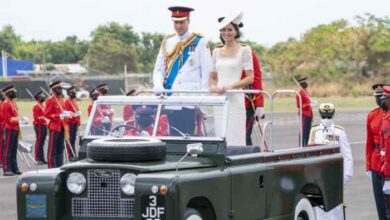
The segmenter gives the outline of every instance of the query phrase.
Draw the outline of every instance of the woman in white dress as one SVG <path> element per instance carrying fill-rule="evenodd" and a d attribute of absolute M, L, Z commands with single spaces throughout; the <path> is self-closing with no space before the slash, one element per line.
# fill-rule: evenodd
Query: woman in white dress
<path fill-rule="evenodd" d="M 240 12 L 227 17 L 219 18 L 220 36 L 223 46 L 214 49 L 212 56 L 212 71 L 210 77 L 210 90 L 219 94 L 225 94 L 227 90 L 234 89 L 241 89 L 247 85 L 252 84 L 254 76 L 251 47 L 243 45 L 237 41 L 240 36 L 240 29 L 243 25 L 241 21 L 243 14 L 244 13 Z M 226 133 L 226 141 L 228 146 L 245 146 L 246 140 L 246 121 L 245 98 L 243 93 L 239 93 L 235 94 L 227 94 L 228 102 L 228 121 Z M 214 112 L 214 115 L 217 121 L 222 119 L 222 111 Z M 243 70 L 246 75 L 242 80 L 241 77 Z M 220 129 L 216 127 L 216 133 L 220 132 Z M 215 122 L 219 125 L 223 123 L 220 122 Z"/>

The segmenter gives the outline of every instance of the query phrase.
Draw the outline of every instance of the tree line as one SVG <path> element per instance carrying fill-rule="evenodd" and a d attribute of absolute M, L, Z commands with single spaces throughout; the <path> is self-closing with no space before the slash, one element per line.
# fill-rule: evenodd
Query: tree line
<path fill-rule="evenodd" d="M 274 83 L 282 85 L 291 81 L 291 76 L 305 75 L 311 77 L 316 82 L 352 82 L 358 82 L 367 79 L 383 79 L 389 81 L 390 75 L 390 17 L 378 17 L 368 14 L 360 16 L 356 16 L 351 22 L 344 19 L 337 20 L 328 24 L 322 24 L 312 28 L 301 35 L 299 39 L 291 38 L 286 41 L 277 43 L 269 47 L 265 47 L 257 42 L 247 40 L 243 42 L 248 44 L 254 49 L 262 63 L 263 72 L 268 73 L 273 79 Z M 35 40 L 23 41 L 21 36 L 17 34 L 13 27 L 9 25 L 3 26 L 0 32 L 0 48 L 11 54 L 13 58 L 31 60 L 35 63 L 80 63 L 92 71 L 94 70 L 110 74 L 122 73 L 126 64 L 128 72 L 151 72 L 164 35 L 160 33 L 152 33 L 146 32 L 136 33 L 130 25 L 111 22 L 98 27 L 90 33 L 91 40 L 82 40 L 75 36 L 69 36 L 60 41 L 41 41 Z M 209 42 L 211 48 L 219 42 Z"/>

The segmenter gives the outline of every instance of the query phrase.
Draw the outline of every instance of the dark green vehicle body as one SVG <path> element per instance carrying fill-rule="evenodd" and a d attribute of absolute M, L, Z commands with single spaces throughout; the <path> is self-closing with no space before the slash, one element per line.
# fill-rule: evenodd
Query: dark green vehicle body
<path fill-rule="evenodd" d="M 171 143 L 167 141 L 169 152 L 165 161 L 136 163 L 100 163 L 87 159 L 65 166 L 60 169 L 48 170 L 37 175 L 31 172 L 19 178 L 17 186 L 18 219 L 29 219 L 26 211 L 27 207 L 34 208 L 34 204 L 26 204 L 26 197 L 33 195 L 44 195 L 46 199 L 45 211 L 46 219 L 103 219 L 96 218 L 72 217 L 72 207 L 71 203 L 73 197 L 86 197 L 88 189 L 82 194 L 77 196 L 72 195 L 66 188 L 66 178 L 69 173 L 76 171 L 86 174 L 87 170 L 118 170 L 121 174 L 130 172 L 137 174 L 134 199 L 133 219 L 143 220 L 141 210 L 145 210 L 141 201 L 143 196 L 153 195 L 150 187 L 164 185 L 168 187 L 168 193 L 160 197 L 164 199 L 165 207 L 165 219 L 182 219 L 186 207 L 193 207 L 204 211 L 210 218 L 205 219 L 293 219 L 295 205 L 302 196 L 306 196 L 314 203 L 323 203 L 325 210 L 330 210 L 342 202 L 342 157 L 337 146 L 333 147 L 319 147 L 283 153 L 255 153 L 242 155 L 228 156 L 224 155 L 225 148 L 224 143 L 205 143 L 205 149 L 210 149 L 197 158 L 188 157 L 181 165 L 177 176 L 175 171 L 176 164 L 183 154 L 176 151 L 185 147 L 178 147 L 186 143 Z M 21 183 L 37 183 L 38 189 L 34 192 L 21 192 Z M 127 198 L 122 193 L 122 198 Z"/>
<path fill-rule="evenodd" d="M 205 220 L 225 220 L 234 219 L 238 220 L 257 219 L 294 219 L 295 208 L 299 200 L 306 197 L 313 206 L 322 206 L 327 212 L 343 202 L 343 159 L 338 146 L 325 146 L 298 148 L 275 152 L 230 154 L 224 141 L 202 141 L 204 152 L 196 157 L 188 156 L 178 166 L 178 162 L 186 152 L 186 145 L 194 142 L 193 140 L 161 139 L 168 146 L 165 160 L 149 162 L 99 162 L 86 158 L 74 163 L 55 169 L 25 173 L 19 177 L 17 185 L 17 211 L 19 220 L 47 219 L 51 220 L 126 219 L 144 220 L 149 219 L 172 220 L 182 220 L 187 208 L 193 208 L 199 211 Z M 67 188 L 66 183 L 69 173 L 79 172 L 87 178 L 86 190 L 79 195 L 72 194 Z M 119 178 L 127 173 L 137 174 L 134 196 L 125 195 L 120 189 Z M 81 141 L 80 157 L 85 157 L 85 147 L 90 138 Z M 30 187 L 24 193 L 21 185 L 26 183 L 29 187 L 34 182 L 38 188 L 34 191 Z M 155 185 L 159 188 L 166 186 L 168 190 L 165 194 L 160 190 L 154 193 L 152 189 Z M 96 172 L 108 172 L 110 177 L 99 177 Z M 111 209 L 105 205 L 99 205 L 99 202 L 112 204 Z M 108 192 L 104 188 L 110 188 Z"/>

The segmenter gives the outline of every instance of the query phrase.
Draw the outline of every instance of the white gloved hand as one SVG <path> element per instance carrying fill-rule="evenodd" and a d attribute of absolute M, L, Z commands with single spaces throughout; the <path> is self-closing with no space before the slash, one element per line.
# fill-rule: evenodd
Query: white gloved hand
<path fill-rule="evenodd" d="M 154 86 L 153 89 L 153 93 L 154 91 L 155 95 L 160 95 L 164 89 L 162 86 Z"/>
<path fill-rule="evenodd" d="M 72 117 L 71 116 L 70 112 L 66 111 L 62 111 L 64 112 L 61 112 L 60 117 L 60 119 L 68 118 Z"/>
<path fill-rule="evenodd" d="M 265 115 L 263 109 L 263 107 L 257 107 L 254 113 L 255 119 L 260 120 L 260 119 L 264 119 Z"/>
<path fill-rule="evenodd" d="M 372 171 L 368 170 L 370 171 L 366 171 L 366 175 L 368 176 L 371 181 L 372 177 Z"/>
<path fill-rule="evenodd" d="M 110 123 L 110 120 L 108 116 L 106 116 L 102 118 L 102 123 L 106 124 Z"/>
<path fill-rule="evenodd" d="M 351 180 L 352 176 L 347 175 L 343 177 L 343 183 L 345 184 Z"/>
<path fill-rule="evenodd" d="M 388 180 L 384 182 L 383 189 L 384 194 L 389 195 L 390 195 L 390 181 Z"/>

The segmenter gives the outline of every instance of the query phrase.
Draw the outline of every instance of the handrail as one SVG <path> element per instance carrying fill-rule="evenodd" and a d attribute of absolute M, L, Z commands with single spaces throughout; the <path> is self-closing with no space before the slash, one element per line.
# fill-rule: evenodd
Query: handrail
<path fill-rule="evenodd" d="M 272 94 L 272 100 L 274 100 L 275 96 L 279 94 L 285 94 L 292 93 L 296 94 L 299 98 L 299 107 L 300 131 L 299 137 L 300 137 L 299 143 L 301 148 L 303 147 L 303 136 L 302 115 L 302 99 L 300 93 L 295 90 L 277 90 L 273 93 Z M 271 112 L 273 112 L 273 102 L 271 102 Z M 270 140 L 273 142 L 273 139 Z M 273 128 L 273 123 L 272 126 Z"/>

